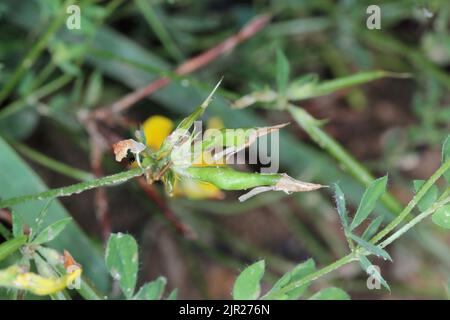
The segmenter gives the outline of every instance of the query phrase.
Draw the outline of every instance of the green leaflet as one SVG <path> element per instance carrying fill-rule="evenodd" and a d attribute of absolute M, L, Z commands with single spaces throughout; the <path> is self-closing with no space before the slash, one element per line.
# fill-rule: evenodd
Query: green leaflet
<path fill-rule="evenodd" d="M 151 282 L 144 284 L 139 290 L 133 298 L 133 300 L 160 300 L 164 292 L 167 281 L 164 277 L 160 277 L 155 280 Z"/>
<path fill-rule="evenodd" d="M 369 276 L 373 277 L 373 279 L 377 281 L 381 284 L 389 291 L 391 291 L 389 286 L 388 284 L 377 269 L 375 265 L 374 267 L 371 262 L 364 256 L 360 256 L 359 258 L 359 262 L 362 268 Z"/>
<path fill-rule="evenodd" d="M 133 296 L 137 278 L 138 266 L 138 248 L 135 239 L 130 235 L 119 233 L 111 235 L 108 241 L 105 257 L 106 266 L 112 277 L 119 282 L 120 287 L 126 298 L 129 299 Z"/>
<path fill-rule="evenodd" d="M 364 193 L 354 218 L 350 226 L 351 231 L 357 227 L 368 217 L 375 207 L 376 203 L 381 196 L 381 195 L 385 193 L 386 189 L 387 179 L 387 175 L 383 177 L 378 179 L 377 179 L 370 184 Z"/>
<path fill-rule="evenodd" d="M 260 282 L 264 274 L 265 269 L 265 265 L 264 260 L 261 260 L 248 267 L 242 271 L 235 281 L 232 294 L 234 300 L 253 300 L 258 298 L 260 294 Z"/>
<path fill-rule="evenodd" d="M 310 300 L 350 300 L 350 297 L 346 292 L 339 288 L 335 287 L 331 287 L 320 290 L 308 299 Z"/>
<path fill-rule="evenodd" d="M 337 183 L 335 185 L 334 183 L 335 193 L 335 199 L 336 205 L 341 222 L 341 223 L 346 230 L 348 227 L 348 216 L 346 208 L 346 204 L 345 197 L 341 189 Z"/>
<path fill-rule="evenodd" d="M 23 235 L 23 221 L 19 214 L 15 211 L 12 211 L 11 214 L 12 218 L 12 222 L 13 236 L 17 238 Z"/>
<path fill-rule="evenodd" d="M 439 190 L 437 186 L 436 185 L 432 185 L 422 198 L 420 200 L 417 205 L 420 211 L 426 211 L 436 200 L 438 196 Z M 414 180 L 413 184 L 414 186 L 415 193 L 417 193 L 423 185 L 425 182 L 425 180 Z"/>
<path fill-rule="evenodd" d="M 450 159 L 450 135 L 448 135 L 443 144 L 442 149 L 442 164 Z M 450 183 L 450 170 L 447 170 L 443 175 L 448 183 Z"/>
<path fill-rule="evenodd" d="M 4 260 L 6 258 L 21 248 L 26 242 L 28 238 L 29 237 L 22 235 L 24 236 L 17 237 L 9 240 L 1 244 L 0 245 L 0 261 Z"/>
<path fill-rule="evenodd" d="M 372 81 L 388 76 L 394 75 L 390 73 L 385 71 L 373 71 L 369 72 L 364 72 L 353 75 L 332 80 L 325 81 L 317 83 L 318 84 L 310 83 L 313 85 L 299 86 L 291 85 L 288 91 L 287 95 L 290 100 L 302 100 L 329 94 L 336 91 Z"/>
<path fill-rule="evenodd" d="M 384 218 L 383 216 L 379 216 L 371 222 L 364 232 L 361 237 L 364 240 L 369 241 L 375 234 L 383 222 Z"/>
<path fill-rule="evenodd" d="M 280 97 L 285 97 L 289 80 L 290 65 L 286 57 L 283 52 L 279 49 L 277 49 L 276 54 L 276 76 L 278 93 L 282 96 Z"/>
<path fill-rule="evenodd" d="M 383 249 L 364 240 L 350 233 L 350 237 L 362 247 L 368 251 L 369 252 L 385 259 L 386 260 L 392 261 L 392 259 L 388 253 Z"/>
<path fill-rule="evenodd" d="M 72 220 L 73 219 L 69 217 L 60 220 L 53 223 L 48 226 L 35 237 L 32 242 L 33 244 L 38 245 L 51 241 L 57 237 L 66 227 Z"/>
<path fill-rule="evenodd" d="M 432 221 L 436 224 L 443 228 L 448 229 L 450 229 L 450 205 L 446 205 L 442 207 L 436 210 L 436 211 L 432 216 Z"/>

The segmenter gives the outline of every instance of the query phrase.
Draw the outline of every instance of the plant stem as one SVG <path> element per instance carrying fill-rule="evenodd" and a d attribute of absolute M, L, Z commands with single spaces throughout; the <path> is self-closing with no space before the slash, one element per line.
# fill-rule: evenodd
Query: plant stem
<path fill-rule="evenodd" d="M 69 196 L 73 194 L 78 194 L 84 191 L 99 187 L 118 184 L 142 175 L 148 168 L 137 168 L 108 176 L 85 182 L 75 184 L 65 187 L 48 190 L 43 192 L 34 194 L 15 197 L 0 201 L 0 208 L 8 207 L 25 202 L 39 200 L 50 199 L 60 197 Z"/>
<path fill-rule="evenodd" d="M 392 222 L 371 239 L 371 243 L 376 243 L 385 236 L 404 220 L 417 204 L 426 193 L 445 172 L 450 169 L 450 159 L 443 163 L 438 169 L 426 182 L 420 189 L 404 209 Z M 410 224 L 414 219 L 409 222 Z"/>
<path fill-rule="evenodd" d="M 72 167 L 61 162 L 53 159 L 23 144 L 19 143 L 14 143 L 13 146 L 21 153 L 33 161 L 45 167 L 69 177 L 82 181 L 88 181 L 93 179 L 94 177 L 91 173 Z"/>
<path fill-rule="evenodd" d="M 65 13 L 65 9 L 75 1 L 73 0 L 67 0 L 63 5 L 62 9 L 42 37 L 27 54 L 9 79 L 9 81 L 5 84 L 0 92 L 0 103 L 9 95 L 23 75 L 34 63 L 41 53 L 46 47 L 49 41 L 54 34 L 64 22 L 66 17 Z"/>
<path fill-rule="evenodd" d="M 366 168 L 362 165 L 351 155 L 335 140 L 320 128 L 320 121 L 316 119 L 303 109 L 291 104 L 288 104 L 287 109 L 302 128 L 306 131 L 313 141 L 317 143 L 320 147 L 324 149 L 340 163 L 346 171 L 358 181 L 365 186 L 367 186 L 375 179 Z M 390 193 L 385 193 L 380 199 L 386 208 L 394 214 L 397 215 L 400 213 L 402 206 Z"/>
<path fill-rule="evenodd" d="M 81 277 L 80 288 L 76 290 L 81 296 L 87 300 L 102 300 L 105 298 L 100 296 L 94 287 L 90 284 L 88 280 L 86 280 L 83 276 Z"/>
<path fill-rule="evenodd" d="M 449 202 L 450 202 L 450 197 L 448 197 L 441 201 L 436 203 L 427 210 L 422 213 L 418 215 L 390 236 L 379 245 L 382 248 L 386 247 L 401 236 L 406 232 L 413 227 L 418 223 L 432 214 L 438 209 L 440 208 Z"/>
<path fill-rule="evenodd" d="M 315 280 L 343 266 L 357 259 L 357 254 L 354 252 L 345 256 L 331 264 L 315 272 L 308 275 L 297 281 L 293 282 L 277 291 L 273 294 L 282 295 L 290 291 L 302 286 L 306 285 Z M 272 298 L 271 295 L 267 295 L 260 298 L 266 300 Z"/>

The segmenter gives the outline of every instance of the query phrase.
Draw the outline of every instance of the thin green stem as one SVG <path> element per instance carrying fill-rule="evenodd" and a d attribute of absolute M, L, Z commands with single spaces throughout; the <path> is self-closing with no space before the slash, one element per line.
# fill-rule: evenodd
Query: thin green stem
<path fill-rule="evenodd" d="M 391 231 L 397 227 L 410 213 L 421 199 L 436 182 L 446 171 L 450 169 L 450 159 L 441 165 L 441 166 L 425 183 L 416 194 L 400 214 L 387 226 L 371 239 L 371 243 L 376 243 L 384 237 Z"/>
<path fill-rule="evenodd" d="M 72 167 L 61 162 L 53 159 L 23 144 L 19 143 L 14 143 L 13 145 L 15 149 L 16 149 L 25 156 L 35 162 L 45 167 L 69 177 L 82 181 L 88 181 L 93 179 L 94 177 L 91 173 Z"/>
<path fill-rule="evenodd" d="M 74 194 L 78 194 L 87 190 L 100 187 L 118 184 L 142 175 L 148 168 L 137 168 L 108 176 L 85 182 L 75 184 L 65 187 L 48 190 L 43 192 L 34 194 L 15 197 L 0 201 L 0 208 L 4 208 L 16 205 L 25 202 L 32 201 L 49 199 L 73 195 Z"/>
<path fill-rule="evenodd" d="M 268 299 L 272 299 L 275 295 L 277 296 L 285 294 L 290 291 L 300 287 L 306 285 L 315 280 L 353 261 L 357 260 L 357 254 L 354 252 L 345 256 L 331 264 L 315 272 L 308 275 L 297 281 L 295 281 L 283 287 L 279 290 L 270 295 L 263 296 L 261 299 L 267 300 Z"/>
<path fill-rule="evenodd" d="M 64 23 L 66 16 L 65 12 L 67 7 L 72 4 L 75 0 L 67 0 L 62 7 L 62 8 L 58 15 L 49 26 L 47 30 L 41 38 L 33 47 L 24 58 L 7 82 L 0 91 L 0 104 L 8 96 L 20 80 L 25 72 L 27 72 L 34 63 L 41 53 L 46 47 L 49 41 L 63 23 Z"/>
<path fill-rule="evenodd" d="M 358 181 L 365 186 L 367 186 L 375 179 L 366 168 L 362 165 L 351 155 L 335 140 L 331 137 L 323 130 L 320 127 L 321 122 L 313 117 L 303 109 L 291 104 L 288 104 L 287 109 L 298 123 L 318 145 L 324 149 L 339 162 L 346 171 Z M 402 206 L 390 193 L 385 193 L 380 199 L 387 209 L 397 216 L 400 213 Z"/>
<path fill-rule="evenodd" d="M 104 300 L 105 298 L 106 297 L 102 297 L 89 281 L 82 276 L 81 278 L 80 287 L 77 291 L 84 299 L 89 300 Z"/>
<path fill-rule="evenodd" d="M 418 215 L 390 236 L 379 245 L 382 249 L 383 248 L 387 246 L 397 239 L 421 221 L 426 218 L 432 214 L 437 210 L 446 204 L 450 202 L 450 197 L 448 197 L 443 200 L 438 202 L 433 205 L 427 210 Z"/>

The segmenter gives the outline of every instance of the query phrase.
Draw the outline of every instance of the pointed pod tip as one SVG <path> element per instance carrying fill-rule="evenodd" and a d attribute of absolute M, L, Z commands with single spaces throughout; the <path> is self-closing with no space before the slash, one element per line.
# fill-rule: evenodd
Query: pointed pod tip
<path fill-rule="evenodd" d="M 202 104 L 201 107 L 204 109 L 206 109 L 210 103 L 214 94 L 221 84 L 224 77 L 222 76 L 211 92 Z"/>
<path fill-rule="evenodd" d="M 291 177 L 286 174 L 283 174 L 282 176 L 275 186 L 276 190 L 278 190 L 286 192 L 303 192 L 312 191 L 325 187 L 329 187 L 322 185 L 313 183 L 305 182 L 295 179 Z"/>

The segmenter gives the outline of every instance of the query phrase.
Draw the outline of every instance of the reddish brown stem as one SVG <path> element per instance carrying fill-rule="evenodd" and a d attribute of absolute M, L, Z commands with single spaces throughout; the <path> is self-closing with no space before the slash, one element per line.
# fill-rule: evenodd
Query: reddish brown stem
<path fill-rule="evenodd" d="M 239 44 L 251 38 L 267 25 L 271 18 L 271 16 L 266 14 L 266 15 L 257 16 L 248 23 L 238 32 L 217 45 L 180 65 L 174 72 L 178 75 L 185 75 L 193 72 L 203 67 L 220 56 L 234 49 Z M 111 105 L 106 107 L 100 108 L 94 111 L 94 116 L 98 119 L 107 119 L 111 117 L 111 114 L 117 114 L 126 110 L 139 101 L 156 91 L 168 85 L 172 80 L 168 77 L 163 77 L 150 83 L 146 86 L 128 94 Z"/>
<path fill-rule="evenodd" d="M 163 213 L 167 220 L 172 223 L 176 230 L 188 239 L 194 239 L 197 237 L 195 233 L 175 215 L 155 189 L 154 186 L 148 184 L 145 179 L 141 177 L 137 179 L 140 186 L 147 195 L 160 209 Z"/>

